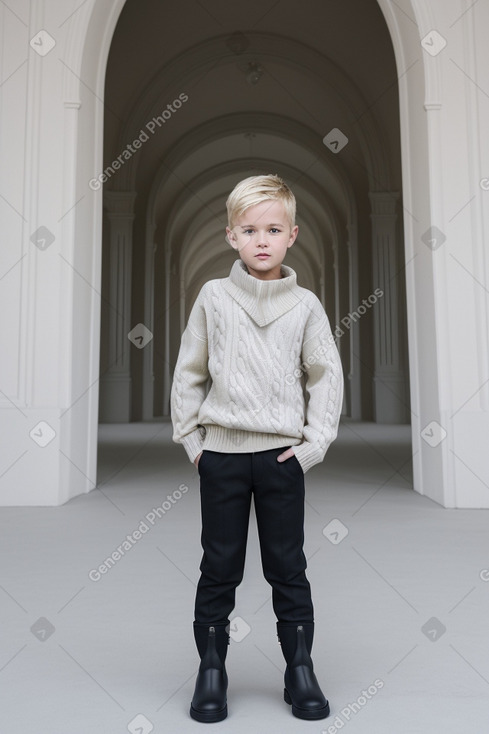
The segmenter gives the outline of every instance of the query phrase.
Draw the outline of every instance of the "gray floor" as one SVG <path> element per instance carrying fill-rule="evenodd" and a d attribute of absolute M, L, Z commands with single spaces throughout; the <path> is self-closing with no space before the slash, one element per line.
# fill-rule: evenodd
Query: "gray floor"
<path fill-rule="evenodd" d="M 191 628 L 194 596 L 201 553 L 198 474 L 181 447 L 172 443 L 169 422 L 100 427 L 99 489 L 57 508 L 5 508 L 0 511 L 2 567 L 0 589 L 3 631 L 0 652 L 0 731 L 10 734 L 96 734 L 218 731 L 224 734 L 283 734 L 294 732 L 384 734 L 487 732 L 489 728 L 489 512 L 477 510 L 446 510 L 411 490 L 410 428 L 344 421 L 324 463 L 306 473 L 306 552 L 315 608 L 316 634 L 313 655 L 316 674 L 332 706 L 329 719 L 307 723 L 294 718 L 282 698 L 283 660 L 276 636 L 270 588 L 262 576 L 255 521 L 252 509 L 245 577 L 238 591 L 227 665 L 229 718 L 216 725 L 194 723 L 187 715 L 198 664 Z M 126 540 L 126 547 L 106 573 L 92 573 Z"/>

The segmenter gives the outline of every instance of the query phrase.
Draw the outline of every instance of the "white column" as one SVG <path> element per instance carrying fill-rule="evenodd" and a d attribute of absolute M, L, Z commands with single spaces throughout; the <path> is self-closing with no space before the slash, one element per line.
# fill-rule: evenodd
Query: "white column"
<path fill-rule="evenodd" d="M 130 368 L 130 355 L 132 344 L 127 335 L 131 329 L 131 277 L 132 255 L 132 237 L 134 214 L 134 203 L 136 192 L 105 191 L 104 196 L 104 205 L 106 209 L 110 226 L 109 257 L 110 266 L 109 305 L 109 332 L 108 336 L 109 366 L 100 381 L 100 403 L 99 418 L 100 422 L 109 423 L 129 422 L 131 418 L 131 390 L 132 384 Z"/>
<path fill-rule="evenodd" d="M 156 225 L 147 223 L 147 236 L 145 254 L 144 306 L 144 324 L 151 333 L 154 334 L 154 293 L 155 271 L 155 260 L 157 249 L 157 244 L 154 240 Z M 154 402 L 154 356 L 153 339 L 150 339 L 143 351 L 142 419 L 144 421 L 148 421 L 153 419 L 154 415 L 153 400 Z"/>
<path fill-rule="evenodd" d="M 164 346 L 163 401 L 162 412 L 163 416 L 170 416 L 170 410 L 171 378 L 170 371 L 170 308 L 171 304 L 170 297 L 170 286 L 171 282 L 176 282 L 177 273 L 175 263 L 172 264 L 171 251 L 167 245 L 165 248 L 165 268 L 164 277 L 165 299 Z"/>
<path fill-rule="evenodd" d="M 348 379 L 350 402 L 350 417 L 355 420 L 362 420 L 361 410 L 360 351 L 360 337 L 359 324 L 357 320 L 353 319 L 349 329 L 349 337 L 350 369 L 348 375 Z M 349 309 L 351 313 L 356 310 L 358 306 L 359 291 L 358 286 L 358 240 L 357 227 L 356 223 L 349 222 L 347 226 L 348 281 L 349 295 Z"/>
<path fill-rule="evenodd" d="M 374 420 L 379 423 L 406 423 L 405 379 L 400 361 L 399 342 L 398 265 L 398 244 L 396 238 L 397 204 L 399 192 L 369 192 L 371 202 L 373 289 L 380 288 L 384 293 L 373 306 L 374 330 L 374 369 L 373 390 Z"/>
<path fill-rule="evenodd" d="M 340 277 L 339 246 L 337 234 L 335 231 L 334 240 L 332 244 L 333 263 L 334 300 L 334 322 L 330 318 L 330 324 L 333 335 L 339 322 L 340 316 Z M 325 307 L 325 289 L 326 281 L 324 257 L 323 254 L 321 265 L 321 275 L 320 280 L 321 296 L 323 307 Z M 343 404 L 341 410 L 341 415 L 348 415 L 349 398 L 348 389 L 344 389 Z M 336 345 L 341 358 L 341 341 L 336 337 Z"/>

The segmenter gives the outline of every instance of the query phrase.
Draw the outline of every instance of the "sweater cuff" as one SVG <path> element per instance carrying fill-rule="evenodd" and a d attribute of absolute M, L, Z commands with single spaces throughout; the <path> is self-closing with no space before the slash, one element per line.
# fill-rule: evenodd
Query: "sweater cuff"
<path fill-rule="evenodd" d="M 325 452 L 323 452 L 319 446 L 306 441 L 301 444 L 292 447 L 295 454 L 303 470 L 304 474 L 316 464 L 321 462 L 324 458 Z"/>
<path fill-rule="evenodd" d="M 181 442 L 192 464 L 202 450 L 205 434 L 203 436 L 204 429 L 198 428 L 192 432 L 181 438 Z"/>

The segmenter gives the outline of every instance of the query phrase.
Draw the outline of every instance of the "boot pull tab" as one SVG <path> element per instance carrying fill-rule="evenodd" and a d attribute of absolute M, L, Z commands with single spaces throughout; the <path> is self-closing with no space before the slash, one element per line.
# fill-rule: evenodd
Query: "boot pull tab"
<path fill-rule="evenodd" d="M 294 667 L 301 665 L 305 665 L 312 668 L 312 661 L 306 646 L 305 633 L 304 629 L 302 625 L 297 625 L 297 644 L 295 654 L 290 666 Z"/>
<path fill-rule="evenodd" d="M 215 627 L 210 625 L 206 651 L 201 661 L 201 665 L 200 667 L 202 670 L 212 668 L 222 669 L 222 664 L 216 649 L 216 642 Z"/>

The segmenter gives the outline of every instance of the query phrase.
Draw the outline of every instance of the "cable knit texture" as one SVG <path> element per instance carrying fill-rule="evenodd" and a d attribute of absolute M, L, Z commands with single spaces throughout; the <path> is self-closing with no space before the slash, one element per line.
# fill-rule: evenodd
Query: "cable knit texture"
<path fill-rule="evenodd" d="M 328 448 L 337 435 L 344 389 L 342 366 L 326 313 L 315 293 L 298 285 L 295 271 L 282 263 L 280 279 L 265 281 L 251 276 L 242 260 L 238 258 L 233 265 L 228 278 L 210 280 L 202 287 L 193 306 L 183 335 L 173 378 L 171 394 L 171 417 L 173 425 L 173 441 L 182 444 L 192 462 L 203 449 L 227 453 L 255 452 L 291 445 L 304 472 L 323 460 Z"/>

